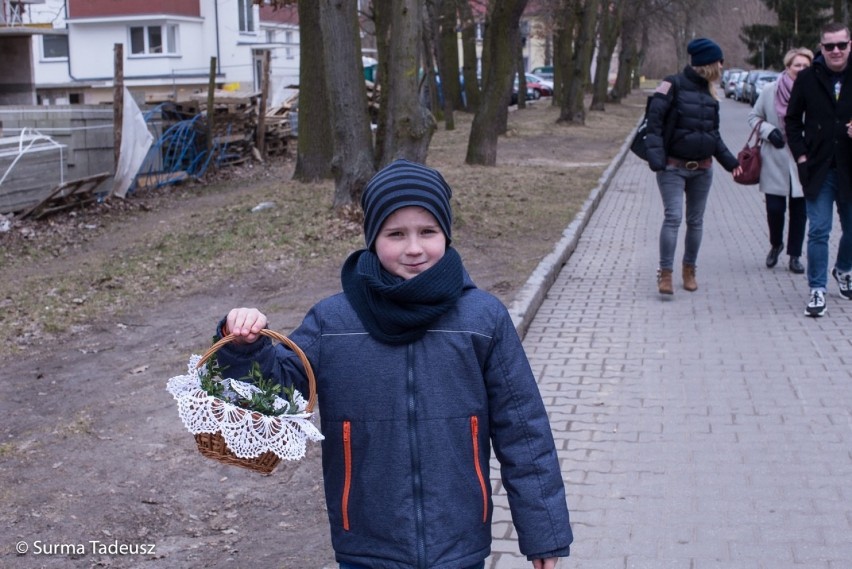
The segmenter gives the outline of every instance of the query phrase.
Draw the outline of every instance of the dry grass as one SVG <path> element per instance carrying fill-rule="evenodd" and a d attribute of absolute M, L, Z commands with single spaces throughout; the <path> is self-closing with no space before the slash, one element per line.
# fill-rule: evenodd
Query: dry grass
<path fill-rule="evenodd" d="M 123 310 L 155 304 L 161 299 L 214 291 L 227 279 L 231 281 L 256 271 L 279 272 L 297 271 L 305 277 L 305 295 L 314 294 L 310 278 L 320 278 L 320 267 L 339 266 L 348 252 L 362 245 L 358 221 L 336 218 L 329 209 L 334 185 L 330 182 L 306 185 L 290 181 L 291 162 L 281 161 L 223 173 L 218 181 L 162 189 L 134 196 L 125 201 L 64 214 L 39 222 L 16 223 L 11 231 L 0 235 L 0 355 L 13 354 Z M 508 302 L 542 258 L 550 252 L 633 127 L 642 109 L 639 93 L 621 105 L 588 115 L 586 127 L 556 125 L 557 110 L 544 101 L 532 108 L 510 113 L 510 132 L 501 139 L 496 167 L 472 167 L 464 164 L 471 116 L 456 114 L 456 131 L 439 130 L 432 141 L 428 164 L 441 170 L 454 190 L 454 240 L 476 282 Z M 274 207 L 253 214 L 251 208 L 263 202 L 275 202 Z"/>

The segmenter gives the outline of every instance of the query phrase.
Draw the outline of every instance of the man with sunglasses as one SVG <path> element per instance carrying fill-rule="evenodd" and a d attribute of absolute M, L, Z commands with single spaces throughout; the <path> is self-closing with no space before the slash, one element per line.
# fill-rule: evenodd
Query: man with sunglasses
<path fill-rule="evenodd" d="M 836 203 L 842 231 L 836 259 L 831 274 L 838 283 L 840 298 L 852 301 L 852 119 L 852 74 L 848 67 L 850 51 L 850 32 L 845 24 L 831 23 L 823 27 L 821 34 L 821 54 L 814 59 L 813 65 L 798 74 L 791 92 L 785 122 L 789 146 L 796 160 L 799 177 L 803 187 L 808 220 L 807 275 L 810 291 L 805 316 L 820 317 L 826 313 L 826 294 L 829 258 L 829 238 L 832 226 L 834 204 Z"/>

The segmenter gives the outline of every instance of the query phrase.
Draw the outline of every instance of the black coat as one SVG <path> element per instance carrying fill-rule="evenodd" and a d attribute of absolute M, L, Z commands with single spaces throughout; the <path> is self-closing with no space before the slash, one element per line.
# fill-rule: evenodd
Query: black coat
<path fill-rule="evenodd" d="M 689 65 L 677 76 L 666 77 L 657 89 L 651 101 L 648 113 L 648 132 L 646 140 L 649 166 L 654 171 L 665 170 L 667 156 L 684 160 L 703 160 L 714 156 L 726 170 L 731 171 L 739 165 L 737 159 L 729 150 L 721 138 L 719 131 L 719 102 L 708 92 L 708 82 L 697 73 Z"/>
<path fill-rule="evenodd" d="M 803 189 L 806 198 L 814 198 L 818 193 L 832 164 L 836 166 L 838 178 L 838 201 L 852 201 L 852 156 L 852 141 L 847 134 L 847 124 L 852 116 L 852 74 L 847 70 L 843 76 L 839 98 L 835 99 L 834 84 L 830 72 L 821 60 L 817 59 L 812 66 L 799 72 L 793 86 L 785 119 L 785 126 L 789 146 L 796 159 L 803 155 L 808 156 L 805 165 L 807 173 Z"/>

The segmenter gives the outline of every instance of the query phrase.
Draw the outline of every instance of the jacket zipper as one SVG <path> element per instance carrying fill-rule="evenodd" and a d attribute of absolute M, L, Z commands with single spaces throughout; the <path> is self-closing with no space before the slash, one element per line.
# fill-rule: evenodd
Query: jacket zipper
<path fill-rule="evenodd" d="M 343 421 L 344 464 L 345 475 L 342 502 L 342 508 L 343 528 L 346 532 L 350 530 L 348 514 L 348 507 L 351 484 L 351 425 L 350 421 Z"/>
<path fill-rule="evenodd" d="M 479 430 L 478 425 L 478 416 L 471 416 L 471 428 L 473 447 L 473 456 L 474 466 L 481 490 L 483 501 L 483 523 L 487 523 L 488 502 L 488 498 L 485 481 L 479 460 L 479 449 L 478 434 Z"/>
<path fill-rule="evenodd" d="M 426 569 L 425 527 L 423 508 L 423 495 L 417 427 L 415 387 L 413 347 L 410 343 L 407 347 L 407 382 L 408 431 L 411 457 L 413 491 L 414 495 L 417 561 L 417 567 Z"/>

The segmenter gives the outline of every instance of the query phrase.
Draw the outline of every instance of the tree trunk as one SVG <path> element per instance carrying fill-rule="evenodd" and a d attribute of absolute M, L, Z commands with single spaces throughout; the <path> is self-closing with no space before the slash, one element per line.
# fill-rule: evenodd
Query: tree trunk
<path fill-rule="evenodd" d="M 516 75 L 518 84 L 517 107 L 519 109 L 526 109 L 526 94 L 527 90 L 526 77 L 523 59 L 523 47 L 519 38 L 515 49 L 516 57 Z"/>
<path fill-rule="evenodd" d="M 480 82 L 478 76 L 476 42 L 476 24 L 468 0 L 444 0 L 450 2 L 456 2 L 457 9 L 460 16 L 463 53 L 464 100 L 462 108 L 470 112 L 478 112 L 481 100 Z"/>
<path fill-rule="evenodd" d="M 501 0 L 489 6 L 488 25 L 483 49 L 488 51 L 488 69 L 484 76 L 484 85 L 482 102 L 473 119 L 467 152 L 466 163 L 492 166 L 496 164 L 498 138 L 502 128 L 505 132 L 505 121 L 516 65 L 516 51 L 520 36 L 519 21 L 528 0 Z"/>
<path fill-rule="evenodd" d="M 422 43 L 420 68 L 423 74 L 420 80 L 420 100 L 428 109 L 436 121 L 443 119 L 441 96 L 438 78 L 436 51 L 436 45 L 434 41 L 434 21 L 426 14 L 426 10 L 421 10 L 421 29 L 420 38 Z"/>
<path fill-rule="evenodd" d="M 605 102 L 610 99 L 608 95 L 609 87 L 609 76 L 611 61 L 620 32 L 622 24 L 623 5 L 625 0 L 603 0 L 600 19 L 598 52 L 596 70 L 593 85 L 593 95 L 590 110 L 605 111 Z"/>
<path fill-rule="evenodd" d="M 310 94 L 299 98 L 298 113 L 300 128 L 297 137 L 296 163 L 293 179 L 303 182 L 311 182 L 331 177 L 331 163 L 333 156 L 332 134 L 328 109 L 329 103 L 326 85 L 322 35 L 320 25 L 319 3 L 311 2 L 300 2 L 298 6 L 299 22 L 301 32 L 300 73 L 299 81 L 301 86 L 311 86 Z M 303 91 L 307 95 L 308 90 Z"/>
<path fill-rule="evenodd" d="M 418 50 L 421 45 L 422 21 L 420 0 L 393 0 L 390 32 L 390 48 L 388 72 L 384 86 L 383 104 L 387 107 L 387 130 L 380 153 L 382 162 L 380 167 L 400 158 L 422 163 L 426 160 L 429 144 L 436 127 L 434 116 L 419 102 L 419 59 Z"/>
<path fill-rule="evenodd" d="M 561 108 L 560 117 L 557 122 L 567 122 L 581 125 L 585 124 L 585 115 L 584 98 L 590 74 L 590 64 L 593 50 L 599 0 L 583 0 L 582 9 L 577 36 L 575 44 L 577 47 L 574 51 L 573 66 L 573 74 L 571 83 L 567 85 L 565 103 Z"/>
<path fill-rule="evenodd" d="M 320 18 L 324 52 L 326 77 L 330 101 L 329 109 L 334 148 L 332 167 L 335 183 L 333 207 L 339 209 L 357 203 L 363 188 L 375 172 L 372 148 L 372 136 L 368 112 L 365 82 L 363 75 L 357 7 L 356 3 L 345 0 L 320 0 Z"/>
<path fill-rule="evenodd" d="M 568 85 L 572 83 L 574 69 L 571 63 L 574 58 L 574 35 L 577 24 L 577 17 L 576 0 L 562 0 L 555 15 L 557 21 L 554 31 L 554 47 L 555 51 L 554 60 L 554 95 L 551 103 L 561 109 L 566 106 L 566 99 L 568 92 Z"/>
<path fill-rule="evenodd" d="M 388 108 L 386 102 L 387 86 L 389 74 L 391 17 L 393 0 L 373 0 L 373 9 L 376 37 L 377 59 L 377 79 L 374 90 L 374 99 L 378 107 L 378 117 L 375 135 L 375 144 L 376 152 L 374 163 L 377 168 L 384 162 L 382 153 L 388 133 Z"/>
<path fill-rule="evenodd" d="M 613 101 L 618 102 L 629 94 L 634 88 L 633 81 L 634 76 L 638 76 L 640 57 L 640 46 L 642 29 L 646 27 L 643 23 L 646 16 L 645 1 L 640 2 L 630 2 L 623 5 L 618 71 L 613 92 Z"/>
<path fill-rule="evenodd" d="M 446 130 L 454 130 L 454 110 L 461 107 L 461 88 L 459 78 L 459 71 L 458 42 L 456 28 L 456 9 L 455 0 L 436 0 L 427 3 L 427 7 L 433 3 L 432 9 L 437 18 L 436 25 L 431 28 L 437 31 L 436 45 L 438 62 L 444 99 L 443 109 Z"/>

